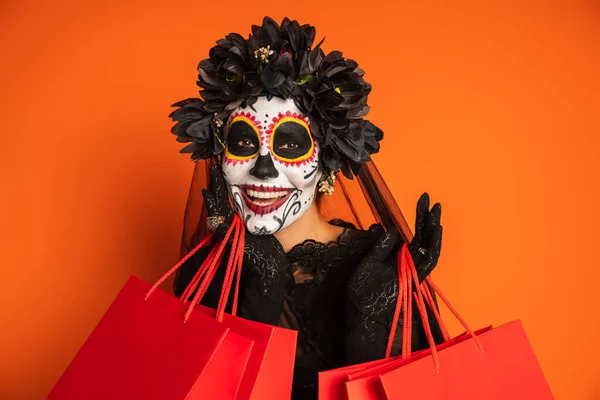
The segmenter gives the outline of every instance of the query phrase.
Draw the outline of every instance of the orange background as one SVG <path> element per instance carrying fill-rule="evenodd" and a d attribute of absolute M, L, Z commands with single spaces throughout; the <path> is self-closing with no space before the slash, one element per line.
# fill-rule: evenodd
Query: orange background
<path fill-rule="evenodd" d="M 131 273 L 150 281 L 159 277 L 178 257 L 183 211 L 193 164 L 178 151 L 167 116 L 173 101 L 196 95 L 196 66 L 216 39 L 231 31 L 245 33 L 267 13 L 278 20 L 286 15 L 316 25 L 319 38 L 326 35 L 325 50 L 340 49 L 360 63 L 373 87 L 370 118 L 387 133 L 376 161 L 411 225 L 417 198 L 425 190 L 443 204 L 444 251 L 434 278 L 474 328 L 521 318 L 557 399 L 600 399 L 598 280 L 598 185 L 600 134 L 600 6 L 594 1 L 538 2 L 505 2 L 501 5 L 447 2 L 422 2 L 307 0 L 285 5 L 280 1 L 241 2 L 173 1 L 32 2 L 3 0 L 0 4 L 1 81 L 3 139 L 0 148 L 0 206 L 2 279 L 0 285 L 0 399 L 40 399 L 49 391 Z"/>

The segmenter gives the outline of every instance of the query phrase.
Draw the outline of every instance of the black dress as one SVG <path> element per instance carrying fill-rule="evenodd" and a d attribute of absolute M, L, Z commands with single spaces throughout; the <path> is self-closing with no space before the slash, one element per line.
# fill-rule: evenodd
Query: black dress
<path fill-rule="evenodd" d="M 318 372 L 343 366 L 384 358 L 398 292 L 397 253 L 401 244 L 393 240 L 381 225 L 374 225 L 368 230 L 359 230 L 347 225 L 336 241 L 325 243 L 308 240 L 293 247 L 286 255 L 285 287 L 283 312 L 279 317 L 279 325 L 299 331 L 294 374 L 292 400 L 317 400 Z M 208 253 L 208 249 L 202 249 L 181 268 L 175 280 L 175 294 L 180 296 Z M 413 332 L 412 349 L 418 350 L 429 346 L 418 313 L 413 313 Z M 217 306 L 223 275 L 217 274 L 202 303 L 211 307 Z M 441 333 L 429 309 L 429 320 L 436 342 L 442 342 Z M 399 354 L 401 339 L 401 328 L 395 336 L 393 354 Z M 239 315 L 246 318 L 262 321 L 273 320 L 272 316 L 254 315 Z M 389 257 L 381 259 L 381 253 L 390 253 Z M 243 303 L 244 299 L 241 295 L 239 302 Z"/>

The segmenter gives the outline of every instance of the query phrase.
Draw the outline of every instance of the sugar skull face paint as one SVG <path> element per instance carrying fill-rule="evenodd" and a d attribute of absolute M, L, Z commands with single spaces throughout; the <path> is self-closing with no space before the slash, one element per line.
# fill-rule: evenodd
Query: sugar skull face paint
<path fill-rule="evenodd" d="M 318 144 L 311 135 L 309 120 L 300 111 L 291 99 L 272 98 L 260 97 L 253 107 L 239 108 L 232 113 L 225 127 L 225 152 L 222 163 L 224 175 L 237 212 L 242 218 L 249 232 L 256 235 L 270 235 L 290 225 L 304 214 L 312 204 L 317 184 L 322 174 L 318 161 Z"/>

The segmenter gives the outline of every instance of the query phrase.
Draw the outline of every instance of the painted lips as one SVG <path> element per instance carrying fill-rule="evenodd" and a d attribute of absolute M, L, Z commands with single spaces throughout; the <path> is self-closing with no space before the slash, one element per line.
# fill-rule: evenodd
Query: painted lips
<path fill-rule="evenodd" d="M 285 203 L 285 202 L 294 189 L 274 186 L 256 185 L 247 185 L 243 186 L 239 186 L 243 198 L 250 210 L 260 215 L 264 215 L 275 211 Z"/>

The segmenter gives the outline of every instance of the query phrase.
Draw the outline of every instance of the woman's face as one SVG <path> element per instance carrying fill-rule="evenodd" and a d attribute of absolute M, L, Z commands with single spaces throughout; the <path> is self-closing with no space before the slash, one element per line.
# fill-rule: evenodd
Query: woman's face
<path fill-rule="evenodd" d="M 249 232 L 256 235 L 270 235 L 292 224 L 306 212 L 314 200 L 315 190 L 322 173 L 318 161 L 318 145 L 312 136 L 308 119 L 300 111 L 291 99 L 272 98 L 260 97 L 253 107 L 239 108 L 232 113 L 225 127 L 225 152 L 222 163 L 224 176 L 237 212 L 242 218 Z"/>

